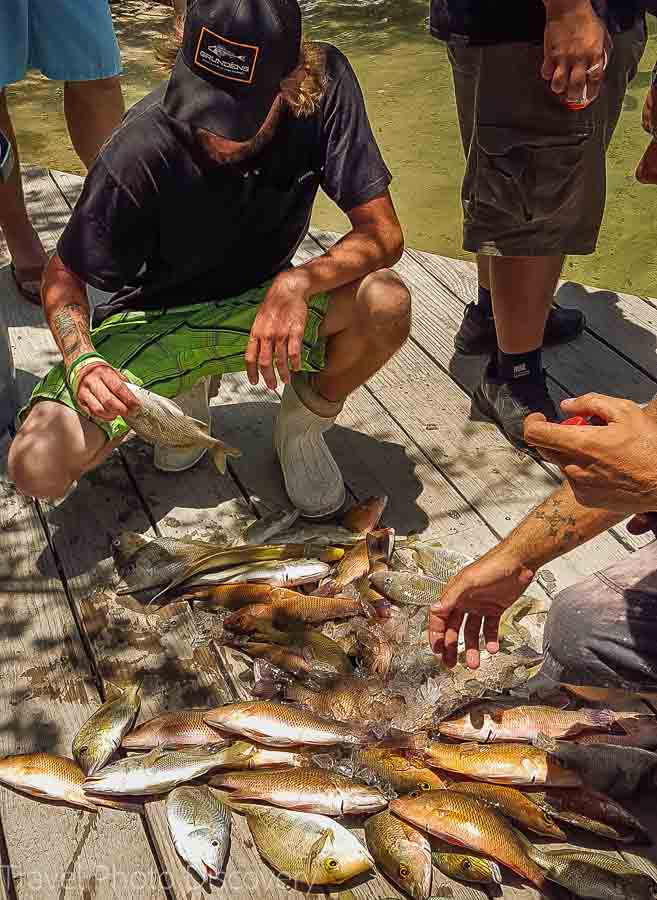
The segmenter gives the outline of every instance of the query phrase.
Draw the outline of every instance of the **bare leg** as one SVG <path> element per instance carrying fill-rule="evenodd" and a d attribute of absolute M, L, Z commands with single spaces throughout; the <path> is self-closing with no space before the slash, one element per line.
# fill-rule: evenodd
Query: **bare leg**
<path fill-rule="evenodd" d="M 547 318 L 553 302 L 554 293 L 564 262 L 564 256 L 532 257 L 495 257 L 490 257 L 491 285 L 496 329 L 499 348 L 505 353 L 516 354 L 532 351 L 542 346 Z"/>
<path fill-rule="evenodd" d="M 20 493 L 44 499 L 51 499 L 63 496 L 82 475 L 104 462 L 123 438 L 109 443 L 101 429 L 69 408 L 57 402 L 44 400 L 35 405 L 11 445 L 9 456 L 9 474 Z"/>
<path fill-rule="evenodd" d="M 478 274 L 478 286 L 490 290 L 491 286 L 490 263 L 491 257 L 487 255 L 478 254 L 476 258 Z"/>
<path fill-rule="evenodd" d="M 4 234 L 12 260 L 16 269 L 18 280 L 22 282 L 26 273 L 30 273 L 44 268 L 47 258 L 40 240 L 28 217 L 23 192 L 19 166 L 19 158 L 15 135 L 8 109 L 5 90 L 0 90 L 0 128 L 11 141 L 15 157 L 15 168 L 7 183 L 0 185 L 0 226 Z"/>
<path fill-rule="evenodd" d="M 64 107 L 69 133 L 76 152 L 87 169 L 91 167 L 101 147 L 120 123 L 124 112 L 124 104 L 119 76 L 110 78 L 81 82 L 66 82 L 64 93 Z"/>
<path fill-rule="evenodd" d="M 328 311 L 319 334 L 328 338 L 326 368 L 314 378 L 314 386 L 323 397 L 331 401 L 341 401 L 370 378 L 385 365 L 406 340 L 410 330 L 410 293 L 400 278 L 392 270 L 383 270 L 368 276 L 355 285 L 347 285 L 333 293 Z"/>

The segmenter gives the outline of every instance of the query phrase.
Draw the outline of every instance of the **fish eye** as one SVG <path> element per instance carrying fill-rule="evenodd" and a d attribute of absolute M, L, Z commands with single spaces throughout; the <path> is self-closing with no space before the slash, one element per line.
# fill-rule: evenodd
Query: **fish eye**
<path fill-rule="evenodd" d="M 214 849 L 215 848 L 219 846 L 219 841 L 215 839 L 211 841 L 211 845 Z"/>
<path fill-rule="evenodd" d="M 402 864 L 399 868 L 399 876 L 404 879 L 408 877 L 409 873 L 409 870 L 407 866 Z"/>
<path fill-rule="evenodd" d="M 413 799 L 417 799 L 421 795 L 422 791 L 420 790 L 416 790 L 411 792 L 408 796 Z"/>
<path fill-rule="evenodd" d="M 470 861 L 466 859 L 466 860 L 463 861 L 463 868 L 465 871 L 469 871 L 472 867 L 472 865 Z"/>
<path fill-rule="evenodd" d="M 426 782 L 422 782 L 418 784 L 419 791 L 426 792 L 431 790 L 431 786 Z"/>
<path fill-rule="evenodd" d="M 338 866 L 338 861 L 334 858 L 327 858 L 324 864 L 325 868 L 329 871 L 334 871 Z"/>
<path fill-rule="evenodd" d="M 83 747 L 81 747 L 78 752 L 81 754 L 85 754 L 89 752 L 89 747 L 85 746 Z"/>

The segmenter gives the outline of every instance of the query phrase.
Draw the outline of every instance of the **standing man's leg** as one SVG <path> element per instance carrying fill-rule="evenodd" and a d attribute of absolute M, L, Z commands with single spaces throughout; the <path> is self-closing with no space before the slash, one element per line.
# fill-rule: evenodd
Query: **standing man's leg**
<path fill-rule="evenodd" d="M 11 3 L 0 3 L 0 128 L 12 143 L 15 159 L 14 171 L 6 184 L 0 184 L 0 225 L 9 249 L 18 286 L 24 296 L 36 304 L 40 303 L 40 282 L 46 258 L 44 250 L 27 214 L 20 175 L 18 150 L 14 131 L 10 117 L 5 88 L 24 79 L 29 63 L 29 35 L 28 0 L 15 0 Z"/>
<path fill-rule="evenodd" d="M 87 169 L 91 166 L 100 148 L 120 123 L 124 110 L 120 83 L 121 59 L 112 19 L 111 8 L 106 0 L 87 0 L 83 4 L 76 0 L 30 0 L 30 61 L 49 78 L 65 82 L 64 105 L 67 124 L 74 148 Z"/>
<path fill-rule="evenodd" d="M 101 147 L 120 123 L 125 109 L 119 77 L 111 77 L 90 81 L 66 82 L 64 90 L 64 107 L 68 129 L 74 147 L 79 157 L 88 170 L 91 167 Z"/>
<path fill-rule="evenodd" d="M 14 151 L 15 165 L 10 177 L 6 183 L 0 185 L 0 226 L 5 238 L 14 268 L 16 282 L 22 295 L 36 305 L 40 305 L 40 284 L 47 257 L 38 235 L 29 219 L 25 203 L 20 172 L 20 161 L 16 139 L 8 108 L 5 89 L 0 89 L 0 129 L 11 142 Z"/>

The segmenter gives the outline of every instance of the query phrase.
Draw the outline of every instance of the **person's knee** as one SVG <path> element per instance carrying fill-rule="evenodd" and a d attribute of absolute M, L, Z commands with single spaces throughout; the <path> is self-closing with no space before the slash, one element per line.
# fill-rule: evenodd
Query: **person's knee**
<path fill-rule="evenodd" d="M 60 429 L 39 409 L 40 403 L 30 414 L 22 427 L 17 434 L 10 448 L 8 462 L 8 473 L 20 494 L 41 499 L 56 499 L 62 497 L 83 472 L 85 462 L 73 446 L 66 446 Z"/>
<path fill-rule="evenodd" d="M 379 339 L 397 347 L 402 346 L 409 336 L 411 327 L 411 294 L 402 279 L 393 270 L 385 269 L 369 275 L 361 286 L 364 314 L 367 320 L 365 327 Z"/>

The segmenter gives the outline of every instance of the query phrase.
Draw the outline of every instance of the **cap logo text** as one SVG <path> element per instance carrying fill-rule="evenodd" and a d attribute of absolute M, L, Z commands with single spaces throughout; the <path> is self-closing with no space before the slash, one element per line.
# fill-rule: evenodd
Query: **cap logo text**
<path fill-rule="evenodd" d="M 245 84 L 251 84 L 254 77 L 256 65 L 260 50 L 258 46 L 238 43 L 227 39 L 203 26 L 197 45 L 194 61 L 197 66 L 217 76 Z"/>

